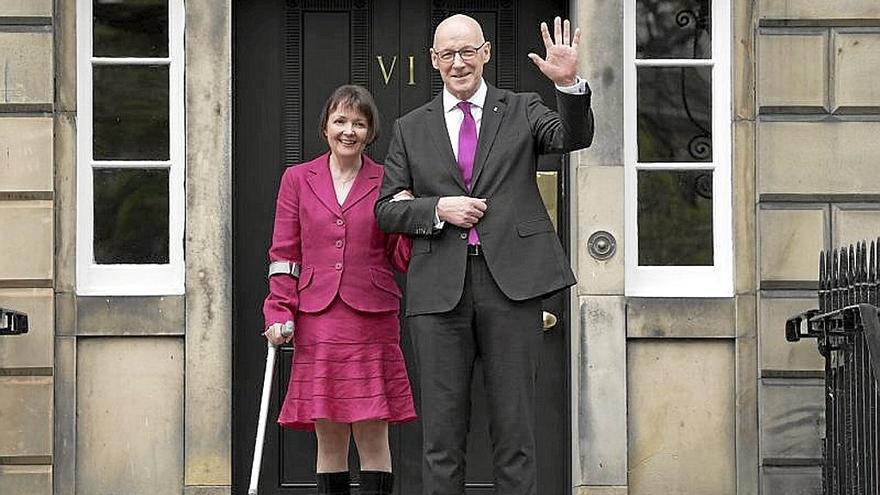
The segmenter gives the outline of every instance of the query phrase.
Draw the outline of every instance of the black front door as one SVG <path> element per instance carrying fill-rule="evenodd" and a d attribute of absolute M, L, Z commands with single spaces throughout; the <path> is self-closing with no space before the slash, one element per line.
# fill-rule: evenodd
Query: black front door
<path fill-rule="evenodd" d="M 247 493 L 266 347 L 259 333 L 262 327 L 261 304 L 266 292 L 266 254 L 271 235 L 277 186 L 284 167 L 308 160 L 327 149 L 318 132 L 318 117 L 324 101 L 336 86 L 350 82 L 367 86 L 375 96 L 386 131 L 396 117 L 424 103 L 440 91 L 442 83 L 430 64 L 429 51 L 434 25 L 453 12 L 466 12 L 479 20 L 493 46 L 491 61 L 483 74 L 488 82 L 503 88 L 540 92 L 548 104 L 555 105 L 552 86 L 525 57 L 528 52 L 544 53 L 537 25 L 567 11 L 565 0 L 528 1 L 348 0 L 239 0 L 234 4 L 234 108 L 233 329 L 233 479 L 235 495 Z M 545 333 L 538 392 L 539 493 L 552 495 L 570 492 L 570 459 L 569 353 L 566 294 L 545 300 L 545 309 L 559 317 L 559 323 Z M 281 429 L 274 424 L 289 374 L 291 351 L 283 348 L 277 369 L 259 493 L 314 493 L 315 435 Z M 493 493 L 491 451 L 479 365 L 475 381 L 472 429 L 469 438 L 468 493 Z M 397 480 L 395 493 L 410 495 L 421 494 L 421 425 L 417 422 L 392 428 L 392 451 Z M 569 217 L 564 196 L 568 179 L 562 156 L 542 158 L 539 176 L 548 206 L 555 215 L 559 234 L 567 247 Z M 382 161 L 390 136 L 386 132 L 367 152 Z M 404 324 L 402 347 L 410 363 L 411 348 Z M 417 399 L 416 370 L 409 368 Z M 355 454 L 351 463 L 356 474 Z"/>

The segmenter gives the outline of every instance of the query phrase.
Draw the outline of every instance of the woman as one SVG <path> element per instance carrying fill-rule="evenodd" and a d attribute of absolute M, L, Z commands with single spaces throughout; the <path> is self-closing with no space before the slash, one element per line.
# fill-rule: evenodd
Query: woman
<path fill-rule="evenodd" d="M 321 134 L 329 145 L 329 152 L 301 165 L 288 168 L 282 178 L 277 200 L 272 246 L 269 251 L 270 265 L 269 292 L 264 304 L 267 339 L 277 346 L 293 338 L 295 353 L 288 389 L 278 420 L 283 427 L 315 430 L 317 438 L 317 481 L 319 494 L 349 494 L 348 448 L 351 435 L 355 440 L 361 463 L 361 494 L 391 494 L 393 482 L 387 424 L 413 420 L 415 415 L 409 381 L 399 343 L 399 302 L 401 295 L 391 270 L 406 271 L 412 245 L 407 237 L 383 234 L 378 228 L 373 211 L 384 169 L 364 154 L 364 148 L 376 138 L 379 130 L 377 108 L 367 89 L 349 84 L 338 88 L 327 101 L 321 116 Z M 282 335 L 285 322 L 294 321 L 294 337 Z"/>

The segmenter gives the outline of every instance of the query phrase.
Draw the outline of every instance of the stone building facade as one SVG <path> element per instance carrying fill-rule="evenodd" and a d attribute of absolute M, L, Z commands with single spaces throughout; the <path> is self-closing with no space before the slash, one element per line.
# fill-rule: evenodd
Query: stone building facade
<path fill-rule="evenodd" d="M 568 12 L 584 32 L 580 55 L 600 127 L 593 147 L 570 156 L 570 256 L 580 283 L 570 293 L 568 334 L 571 424 L 570 471 L 572 494 L 821 494 L 822 363 L 812 342 L 785 343 L 782 328 L 786 316 L 815 306 L 818 250 L 880 235 L 880 118 L 880 4 L 873 0 L 707 0 L 681 3 L 713 11 L 709 55 L 656 62 L 638 55 L 641 6 L 664 6 L 662 1 L 619 0 L 608 2 L 571 1 Z M 133 63 L 83 50 L 85 0 L 0 0 L 0 54 L 4 67 L 0 123 L 0 306 L 27 312 L 32 326 L 26 335 L 0 337 L 0 494 L 168 494 L 209 495 L 234 493 L 233 468 L 233 180 L 233 32 L 237 3 L 225 0 L 171 0 L 168 5 L 169 50 Z M 93 211 L 94 196 L 81 183 L 83 171 L 122 166 L 111 154 L 105 163 L 82 151 L 100 131 L 98 121 L 100 93 L 83 87 L 83 68 L 120 65 L 168 67 L 170 148 L 166 156 L 142 160 L 141 170 L 167 170 L 170 245 L 167 264 L 180 268 L 165 279 L 167 289 L 147 290 L 152 274 L 112 272 L 103 288 L 83 260 L 83 212 Z M 708 215 L 712 278 L 692 280 L 688 271 L 643 275 L 632 246 L 652 242 L 638 227 L 640 190 L 633 179 L 671 171 L 684 176 L 694 168 L 714 173 Z M 639 136 L 635 126 L 648 90 L 643 75 L 673 64 L 699 75 L 713 69 L 708 95 L 714 155 L 696 166 L 672 159 L 659 169 L 636 153 Z M 611 258 L 590 253 L 597 231 L 614 238 L 617 248 Z"/>

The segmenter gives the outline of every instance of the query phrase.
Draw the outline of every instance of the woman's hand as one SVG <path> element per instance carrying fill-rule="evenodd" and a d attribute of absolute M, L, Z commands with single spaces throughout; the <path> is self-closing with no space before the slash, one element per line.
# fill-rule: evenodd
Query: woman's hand
<path fill-rule="evenodd" d="M 277 323 L 272 324 L 263 334 L 271 344 L 272 343 L 275 347 L 289 342 L 293 339 L 293 330 L 294 326 L 292 321 L 289 321 L 284 324 Z"/>
<path fill-rule="evenodd" d="M 407 190 L 401 190 L 392 197 L 391 202 L 394 202 L 407 200 L 411 200 L 415 199 L 415 198 L 411 191 Z"/>

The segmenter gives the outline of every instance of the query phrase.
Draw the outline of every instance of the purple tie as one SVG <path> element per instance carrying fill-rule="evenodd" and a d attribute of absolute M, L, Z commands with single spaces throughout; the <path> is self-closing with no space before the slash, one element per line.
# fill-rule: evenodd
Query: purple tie
<path fill-rule="evenodd" d="M 459 132 L 458 155 L 458 164 L 466 187 L 470 192 L 477 144 L 477 133 L 476 124 L 470 110 L 471 103 L 467 101 L 460 101 L 457 106 L 462 112 L 464 117 Z M 479 244 L 479 237 L 475 228 L 471 228 L 468 233 L 468 244 L 472 245 Z"/>

